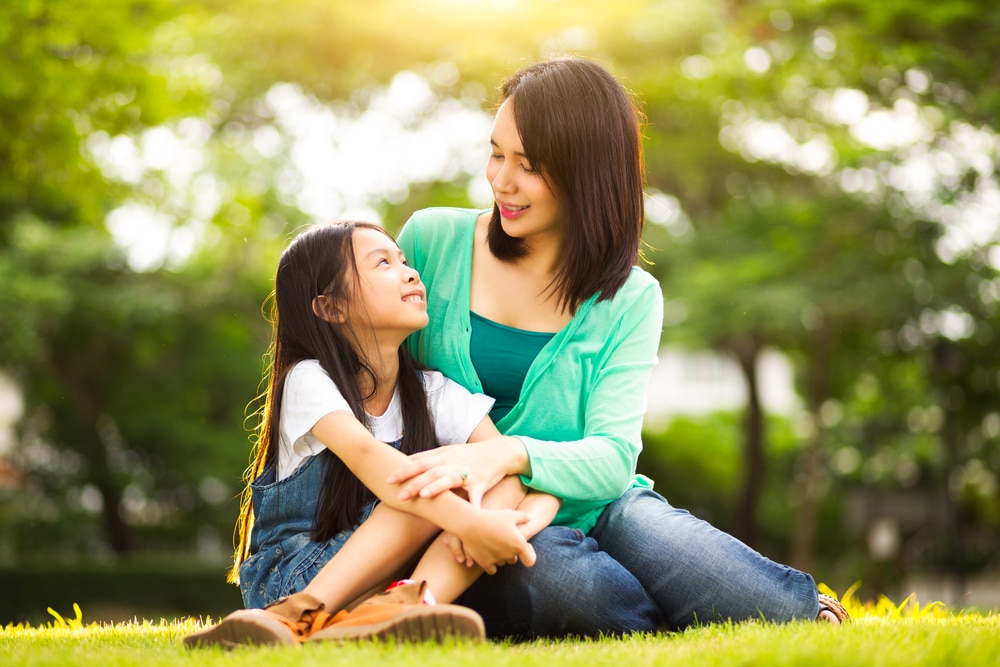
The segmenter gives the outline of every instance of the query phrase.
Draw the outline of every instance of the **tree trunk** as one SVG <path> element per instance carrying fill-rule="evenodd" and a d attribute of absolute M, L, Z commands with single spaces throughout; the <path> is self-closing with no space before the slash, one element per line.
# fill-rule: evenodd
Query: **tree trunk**
<path fill-rule="evenodd" d="M 822 427 L 820 415 L 822 406 L 829 396 L 829 356 L 833 337 L 831 328 L 825 320 L 816 333 L 807 375 L 807 407 L 813 427 L 796 480 L 796 494 L 798 506 L 792 538 L 791 565 L 803 571 L 811 571 L 813 562 L 815 527 L 821 485 L 825 443 L 825 433 Z"/>
<path fill-rule="evenodd" d="M 132 532 L 122 517 L 121 511 L 122 497 L 122 489 L 109 479 L 102 479 L 96 483 L 103 498 L 103 521 L 106 541 L 111 548 L 116 554 L 121 555 L 131 552 L 133 548 Z"/>
<path fill-rule="evenodd" d="M 761 344 L 757 336 L 750 333 L 733 341 L 731 348 L 737 359 L 747 387 L 748 396 L 744 419 L 743 477 L 737 516 L 736 536 L 752 548 L 757 540 L 757 524 L 756 515 L 762 486 L 764 469 L 764 435 L 763 410 L 761 406 L 757 370 Z"/>
<path fill-rule="evenodd" d="M 102 407 L 96 392 L 81 379 L 86 373 L 77 371 L 70 358 L 60 363 L 55 363 L 53 367 L 67 393 L 68 401 L 67 410 L 73 414 L 64 420 L 67 424 L 75 424 L 77 429 L 69 428 L 63 435 L 64 442 L 76 444 L 76 450 L 86 462 L 88 472 L 85 480 L 94 484 L 101 493 L 103 504 L 103 517 L 104 534 L 109 547 L 117 554 L 126 554 L 133 550 L 132 531 L 122 517 L 121 506 L 124 487 L 112 470 L 108 457 L 108 450 L 99 430 L 99 420 L 102 413 Z"/>

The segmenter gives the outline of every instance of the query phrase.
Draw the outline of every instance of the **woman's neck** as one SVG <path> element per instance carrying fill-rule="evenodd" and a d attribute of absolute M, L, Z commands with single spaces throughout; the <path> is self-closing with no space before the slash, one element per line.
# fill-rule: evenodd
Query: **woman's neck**
<path fill-rule="evenodd" d="M 476 230 L 470 291 L 470 309 L 486 318 L 514 328 L 543 332 L 557 332 L 569 322 L 573 313 L 560 303 L 559 295 L 554 289 L 553 283 L 562 264 L 561 247 L 555 243 L 535 244 L 525 256 L 512 260 L 501 260 L 491 253 L 487 238 L 488 218 L 482 218 Z"/>

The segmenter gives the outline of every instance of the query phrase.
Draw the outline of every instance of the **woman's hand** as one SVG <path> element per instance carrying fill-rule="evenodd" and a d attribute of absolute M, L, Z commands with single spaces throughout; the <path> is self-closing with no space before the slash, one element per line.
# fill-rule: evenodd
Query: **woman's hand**
<path fill-rule="evenodd" d="M 498 436 L 482 442 L 440 447 L 411 455 L 405 465 L 391 474 L 387 480 L 388 484 L 400 484 L 399 500 L 408 500 L 415 497 L 431 498 L 445 491 L 462 488 L 467 492 L 470 503 L 477 507 L 481 505 L 483 495 L 507 475 L 526 472 L 518 468 L 516 461 L 527 461 L 523 445 L 517 438 Z"/>

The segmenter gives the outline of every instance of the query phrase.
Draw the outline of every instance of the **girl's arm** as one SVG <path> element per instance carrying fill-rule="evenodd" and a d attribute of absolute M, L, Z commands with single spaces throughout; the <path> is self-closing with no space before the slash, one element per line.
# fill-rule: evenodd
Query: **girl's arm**
<path fill-rule="evenodd" d="M 561 505 L 561 500 L 552 495 L 529 489 L 525 497 L 516 509 L 525 512 L 530 516 L 529 520 L 519 526 L 525 537 L 529 540 L 553 521 Z"/>
<path fill-rule="evenodd" d="M 454 494 L 440 494 L 432 498 L 418 497 L 408 501 L 399 500 L 397 490 L 385 480 L 385 471 L 397 468 L 405 463 L 407 456 L 389 445 L 378 441 L 350 412 L 338 411 L 323 416 L 312 428 L 312 434 L 344 462 L 366 487 L 388 506 L 419 516 L 460 537 L 475 560 L 487 573 L 494 573 L 498 564 L 504 564 L 516 557 L 527 562 L 534 562 L 534 551 L 518 527 L 529 519 L 525 513 L 514 510 L 490 510 L 475 506 Z"/>

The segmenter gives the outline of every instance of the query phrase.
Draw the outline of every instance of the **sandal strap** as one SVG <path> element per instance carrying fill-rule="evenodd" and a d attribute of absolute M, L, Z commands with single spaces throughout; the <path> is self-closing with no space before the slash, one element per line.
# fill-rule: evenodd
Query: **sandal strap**
<path fill-rule="evenodd" d="M 850 622 L 851 618 L 844 606 L 835 598 L 829 595 L 820 593 L 818 596 L 820 613 L 825 610 L 830 611 L 842 623 Z"/>

